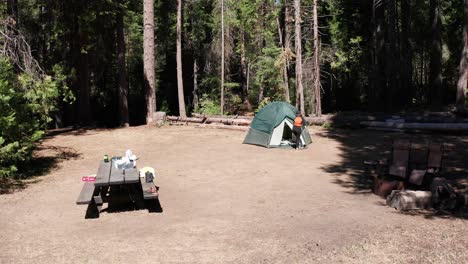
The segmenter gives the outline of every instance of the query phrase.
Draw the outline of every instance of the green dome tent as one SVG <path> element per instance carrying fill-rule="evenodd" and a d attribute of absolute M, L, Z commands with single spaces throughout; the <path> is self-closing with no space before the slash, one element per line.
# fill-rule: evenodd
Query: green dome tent
<path fill-rule="evenodd" d="M 264 146 L 269 148 L 272 147 L 289 146 L 288 142 L 292 141 L 292 133 L 293 121 L 298 111 L 295 107 L 285 102 L 274 102 L 267 105 L 257 113 L 251 124 L 250 128 L 244 140 L 243 144 L 251 144 Z M 302 145 L 306 146 L 312 142 L 308 131 L 304 125 L 301 136 Z"/>

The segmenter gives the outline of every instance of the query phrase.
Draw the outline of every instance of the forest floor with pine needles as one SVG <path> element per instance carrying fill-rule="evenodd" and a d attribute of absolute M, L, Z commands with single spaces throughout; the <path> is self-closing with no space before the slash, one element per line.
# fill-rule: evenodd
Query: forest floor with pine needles
<path fill-rule="evenodd" d="M 466 213 L 447 215 L 429 211 L 403 214 L 386 206 L 384 200 L 370 193 L 370 184 L 362 166 L 362 161 L 388 155 L 391 140 L 402 135 L 358 130 L 326 130 L 311 128 L 314 143 L 301 152 L 290 149 L 272 149 L 242 144 L 245 132 L 189 127 L 150 127 L 142 126 L 122 129 L 102 129 L 69 131 L 44 139 L 35 154 L 36 158 L 50 161 L 41 165 L 46 167 L 31 173 L 29 182 L 13 186 L 13 190 L 3 190 L 0 196 L 0 263 L 349 263 L 468 263 L 468 225 Z M 75 202 L 82 186 L 81 177 L 96 173 L 98 161 L 105 155 L 123 155 L 126 149 L 131 149 L 139 158 L 138 167 L 151 166 L 156 169 L 156 182 L 160 189 L 160 201 L 163 213 L 149 213 L 145 210 L 136 211 L 102 212 L 99 219 L 84 219 L 85 206 L 77 206 Z M 420 135 L 403 135 L 420 144 L 432 139 L 442 141 L 448 145 L 444 162 L 447 176 L 466 185 L 468 137 L 464 136 Z"/>

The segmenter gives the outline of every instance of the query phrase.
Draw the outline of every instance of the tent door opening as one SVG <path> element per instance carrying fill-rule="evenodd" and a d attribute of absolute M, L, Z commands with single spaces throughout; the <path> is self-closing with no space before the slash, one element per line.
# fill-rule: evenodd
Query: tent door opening
<path fill-rule="evenodd" d="M 282 137 L 282 141 L 291 141 L 292 143 L 293 139 L 293 135 L 292 130 L 288 125 L 284 125 L 283 133 Z"/>
<path fill-rule="evenodd" d="M 293 145 L 293 135 L 292 131 L 293 125 L 291 121 L 287 119 L 284 119 L 273 131 L 270 141 L 270 146 L 276 146 L 287 145 L 291 146 L 292 143 Z M 301 137 L 301 141 L 303 142 L 302 135 Z"/>

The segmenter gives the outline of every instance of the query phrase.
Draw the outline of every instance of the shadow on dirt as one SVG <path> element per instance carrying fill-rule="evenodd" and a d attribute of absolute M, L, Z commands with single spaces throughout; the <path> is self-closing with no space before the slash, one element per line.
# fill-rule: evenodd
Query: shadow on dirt
<path fill-rule="evenodd" d="M 463 185 L 468 188 L 468 137 L 457 135 L 421 134 L 416 134 L 396 133 L 358 129 L 332 129 L 319 132 L 321 136 L 333 139 L 340 143 L 340 147 L 341 154 L 335 163 L 321 168 L 334 177 L 333 182 L 345 188 L 347 193 L 354 194 L 368 194 L 372 193 L 372 178 L 366 170 L 363 164 L 363 160 L 374 160 L 378 159 L 389 158 L 390 153 L 393 140 L 398 139 L 405 138 L 410 140 L 412 144 L 421 145 L 426 145 L 430 142 L 439 142 L 444 144 L 444 150 L 442 164 L 442 169 L 440 176 L 456 182 Z M 427 219 L 458 217 L 468 219 L 468 213 L 466 210 L 451 214 L 429 210 L 422 212 L 410 212 L 405 214 L 412 215 L 422 215 Z M 384 200 L 382 200 L 382 206 L 386 206 Z"/>
<path fill-rule="evenodd" d="M 44 145 L 42 140 L 35 150 L 31 160 L 18 169 L 16 175 L 12 177 L 0 178 L 0 194 L 6 194 L 25 189 L 28 185 L 36 183 L 40 181 L 40 177 L 46 175 L 58 166 L 63 160 L 76 159 L 80 158 L 82 156 L 74 148 Z M 64 128 L 48 130 L 45 135 L 44 140 L 59 135 L 68 135 L 79 136 L 92 133 L 97 133 L 101 131 L 111 130 L 120 128 L 107 128 L 85 127 L 68 127 Z"/>
<path fill-rule="evenodd" d="M 66 128 L 54 129 L 48 130 L 46 133 L 45 138 L 51 138 L 58 135 L 69 135 L 78 136 L 86 134 L 91 134 L 103 131 L 108 131 L 118 129 L 125 129 L 120 127 L 116 128 L 108 128 L 88 127 L 64 127 Z"/>
<path fill-rule="evenodd" d="M 40 177 L 45 175 L 57 168 L 62 161 L 72 159 L 78 159 L 82 155 L 74 149 L 69 147 L 49 146 L 39 144 L 34 153 L 32 158 L 29 162 L 19 169 L 14 177 L 0 179 L 0 194 L 6 194 L 25 189 L 28 185 L 40 182 Z"/>
<path fill-rule="evenodd" d="M 110 196 L 106 199 L 104 199 L 108 206 L 99 212 L 116 213 L 139 210 L 147 210 L 151 213 L 162 213 L 163 209 L 160 203 L 159 198 L 147 200 L 143 200 L 143 194 L 140 189 L 129 190 L 128 188 L 122 188 L 122 186 L 112 186 L 109 192 Z"/>

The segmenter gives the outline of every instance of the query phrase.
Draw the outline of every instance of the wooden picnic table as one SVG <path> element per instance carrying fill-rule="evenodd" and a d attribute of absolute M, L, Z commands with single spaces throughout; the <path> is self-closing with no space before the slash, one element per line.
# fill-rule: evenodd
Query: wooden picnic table
<path fill-rule="evenodd" d="M 140 177 L 139 172 L 136 168 L 124 169 L 120 169 L 114 166 L 115 162 L 113 158 L 108 162 L 100 161 L 95 181 L 93 182 L 85 182 L 76 202 L 78 205 L 87 204 L 88 206 L 85 217 L 86 218 L 98 218 L 102 207 L 103 203 L 107 202 L 112 199 L 112 192 L 109 191 L 113 188 L 123 188 L 128 192 L 129 196 L 139 210 L 146 208 L 151 210 L 151 200 L 155 200 L 159 204 L 157 191 L 154 182 L 149 182 L 147 183 L 144 177 Z"/>

